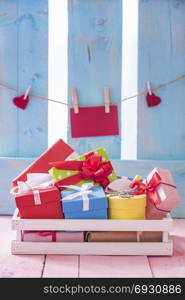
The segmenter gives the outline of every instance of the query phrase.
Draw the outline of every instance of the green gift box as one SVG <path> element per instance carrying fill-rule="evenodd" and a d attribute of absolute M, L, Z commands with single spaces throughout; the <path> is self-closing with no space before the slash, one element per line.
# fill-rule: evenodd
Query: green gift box
<path fill-rule="evenodd" d="M 99 148 L 95 150 L 84 154 L 72 160 L 66 161 L 62 161 L 50 163 L 53 167 L 48 171 L 52 177 L 54 181 L 56 186 L 63 190 L 63 186 L 76 185 L 80 186 L 84 183 L 90 182 L 94 181 L 95 185 L 101 185 L 105 188 L 109 183 L 117 179 L 117 177 L 108 156 L 106 152 L 103 148 Z"/>

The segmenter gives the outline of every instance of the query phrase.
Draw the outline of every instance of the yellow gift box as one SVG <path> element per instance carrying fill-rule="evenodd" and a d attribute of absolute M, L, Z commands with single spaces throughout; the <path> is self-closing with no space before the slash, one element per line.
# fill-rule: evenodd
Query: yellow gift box
<path fill-rule="evenodd" d="M 108 210 L 109 215 L 109 219 L 125 219 L 129 220 L 131 219 L 136 220 L 141 219 L 145 219 L 146 211 L 146 196 L 145 194 L 128 197 L 123 198 L 123 197 L 108 194 L 109 209 Z"/>

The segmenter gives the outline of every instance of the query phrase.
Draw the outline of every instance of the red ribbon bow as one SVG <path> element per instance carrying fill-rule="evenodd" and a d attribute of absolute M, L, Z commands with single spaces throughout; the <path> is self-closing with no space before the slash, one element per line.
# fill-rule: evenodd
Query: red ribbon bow
<path fill-rule="evenodd" d="M 146 184 L 140 181 L 134 181 L 130 184 L 130 188 L 135 188 L 136 186 L 136 189 L 134 193 L 135 195 L 146 194 L 147 194 L 149 198 L 154 204 L 158 204 L 161 203 L 160 197 L 159 196 L 156 190 L 156 189 L 162 181 L 160 175 L 156 172 L 155 172 L 151 179 L 148 183 L 146 181 Z"/>
<path fill-rule="evenodd" d="M 174 185 L 162 182 L 162 180 L 160 176 L 157 172 L 155 172 L 152 177 L 150 181 L 145 183 L 139 181 L 135 181 L 131 182 L 130 187 L 131 188 L 135 188 L 136 186 L 136 190 L 134 192 L 135 195 L 146 194 L 149 198 L 150 201 L 156 205 L 161 203 L 161 200 L 159 195 L 156 189 L 161 183 L 175 188 L 177 187 Z"/>
<path fill-rule="evenodd" d="M 109 183 L 108 177 L 111 173 L 113 169 L 111 164 L 108 160 L 108 162 L 102 162 L 102 157 L 93 153 L 93 151 L 85 155 L 86 160 L 84 161 L 70 161 L 54 162 L 49 164 L 58 169 L 65 170 L 81 171 L 81 173 L 79 174 L 73 175 L 57 182 L 55 184 L 58 188 L 62 189 L 61 187 L 62 185 L 66 185 L 73 184 L 74 185 L 80 181 L 86 179 L 86 180 L 91 179 L 95 182 L 100 184 L 105 188 Z"/>
<path fill-rule="evenodd" d="M 96 182 L 101 183 L 105 188 L 109 183 L 109 179 L 108 181 L 107 177 L 112 171 L 112 167 L 109 161 L 104 163 L 102 161 L 102 157 L 94 154 L 91 154 L 87 160 L 83 162 L 82 171 L 82 175 L 84 179 L 92 179 Z"/>

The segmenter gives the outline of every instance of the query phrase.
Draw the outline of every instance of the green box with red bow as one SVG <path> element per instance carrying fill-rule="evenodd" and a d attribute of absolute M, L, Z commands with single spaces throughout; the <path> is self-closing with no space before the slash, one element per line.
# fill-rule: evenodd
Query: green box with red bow
<path fill-rule="evenodd" d="M 73 160 L 52 162 L 50 164 L 52 167 L 49 172 L 53 179 L 57 187 L 62 190 L 63 186 L 70 185 L 76 185 L 80 186 L 84 183 L 91 182 L 93 181 L 96 185 L 100 185 L 104 188 L 111 182 L 117 179 L 117 177 L 108 156 L 106 152 L 103 148 L 99 148 L 95 150 L 84 154 L 80 156 Z"/>

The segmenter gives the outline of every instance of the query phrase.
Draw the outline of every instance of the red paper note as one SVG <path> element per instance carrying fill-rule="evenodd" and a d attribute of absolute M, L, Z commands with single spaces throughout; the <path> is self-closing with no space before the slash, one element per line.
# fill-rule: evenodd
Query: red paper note
<path fill-rule="evenodd" d="M 109 113 L 105 113 L 105 106 L 101 106 L 97 107 L 96 106 L 94 107 L 79 107 L 79 113 L 75 115 L 73 107 L 70 109 L 71 131 L 71 135 L 73 138 L 86 137 L 96 136 L 100 136 L 119 135 L 118 115 L 118 111 L 117 106 L 110 106 L 110 111 Z"/>

